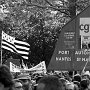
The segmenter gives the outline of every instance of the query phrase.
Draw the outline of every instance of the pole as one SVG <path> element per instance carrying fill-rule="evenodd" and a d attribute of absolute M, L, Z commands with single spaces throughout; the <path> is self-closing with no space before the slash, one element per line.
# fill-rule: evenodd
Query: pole
<path fill-rule="evenodd" d="M 2 31 L 1 33 L 1 66 L 2 64 Z"/>

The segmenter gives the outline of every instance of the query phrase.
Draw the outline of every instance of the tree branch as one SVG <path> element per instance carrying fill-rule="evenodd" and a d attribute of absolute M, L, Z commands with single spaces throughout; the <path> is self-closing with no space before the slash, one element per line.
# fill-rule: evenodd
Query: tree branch
<path fill-rule="evenodd" d="M 44 1 L 46 2 L 51 6 L 53 6 L 53 4 L 52 4 L 47 0 Z"/>
<path fill-rule="evenodd" d="M 46 9 L 47 8 L 51 8 L 55 10 L 60 11 L 62 13 L 64 13 L 68 15 L 69 14 L 65 11 L 70 9 L 66 8 L 58 8 L 55 6 L 43 6 L 38 4 L 30 3 L 26 5 L 31 6 L 35 6 L 39 8 Z"/>

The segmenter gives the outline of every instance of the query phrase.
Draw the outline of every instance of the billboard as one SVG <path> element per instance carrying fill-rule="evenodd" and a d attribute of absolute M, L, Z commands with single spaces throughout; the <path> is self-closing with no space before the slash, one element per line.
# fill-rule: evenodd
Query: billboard
<path fill-rule="evenodd" d="M 90 61 L 89 57 L 90 53 L 90 6 L 88 7 L 79 14 L 73 19 L 71 20 L 62 28 L 58 41 L 57 41 L 55 49 L 50 62 L 47 69 L 50 70 L 64 70 L 62 71 L 71 70 L 69 71 L 74 70 L 83 70 L 84 67 L 87 61 L 88 61 L 88 63 L 86 67 L 86 70 L 90 70 Z"/>
<path fill-rule="evenodd" d="M 84 17 L 80 18 L 80 35 L 83 36 L 90 36 L 90 17 Z"/>

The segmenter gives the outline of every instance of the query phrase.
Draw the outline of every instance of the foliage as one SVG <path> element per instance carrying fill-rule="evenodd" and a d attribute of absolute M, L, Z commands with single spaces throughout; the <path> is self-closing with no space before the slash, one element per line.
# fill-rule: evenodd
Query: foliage
<path fill-rule="evenodd" d="M 1 8 L 4 12 L 3 11 L 0 15 L 0 19 L 7 25 L 7 29 L 3 29 L 6 33 L 12 36 L 19 38 L 24 41 L 28 42 L 30 45 L 30 49 L 29 60 L 24 62 L 29 64 L 28 65 L 31 63 L 37 64 L 38 63 L 41 61 L 46 61 L 47 66 L 49 62 L 54 50 L 56 42 L 57 42 L 59 35 L 63 26 L 70 20 L 70 16 L 69 5 L 70 5 L 69 1 L 65 0 L 2 0 L 0 2 Z M 76 5 L 75 3 L 77 10 L 77 14 L 81 12 L 88 4 L 89 6 L 90 1 L 88 0 L 77 0 Z M 19 58 L 18 56 L 14 55 L 9 52 L 2 51 L 6 55 L 10 55 L 14 58 Z M 5 56 L 3 56 L 3 58 L 8 58 Z"/>

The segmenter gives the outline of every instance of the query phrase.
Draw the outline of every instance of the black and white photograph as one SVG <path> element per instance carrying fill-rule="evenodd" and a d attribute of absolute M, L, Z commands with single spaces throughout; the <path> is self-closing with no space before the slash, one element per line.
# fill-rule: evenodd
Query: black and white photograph
<path fill-rule="evenodd" d="M 90 90 L 90 0 L 0 0 L 0 90 Z"/>

